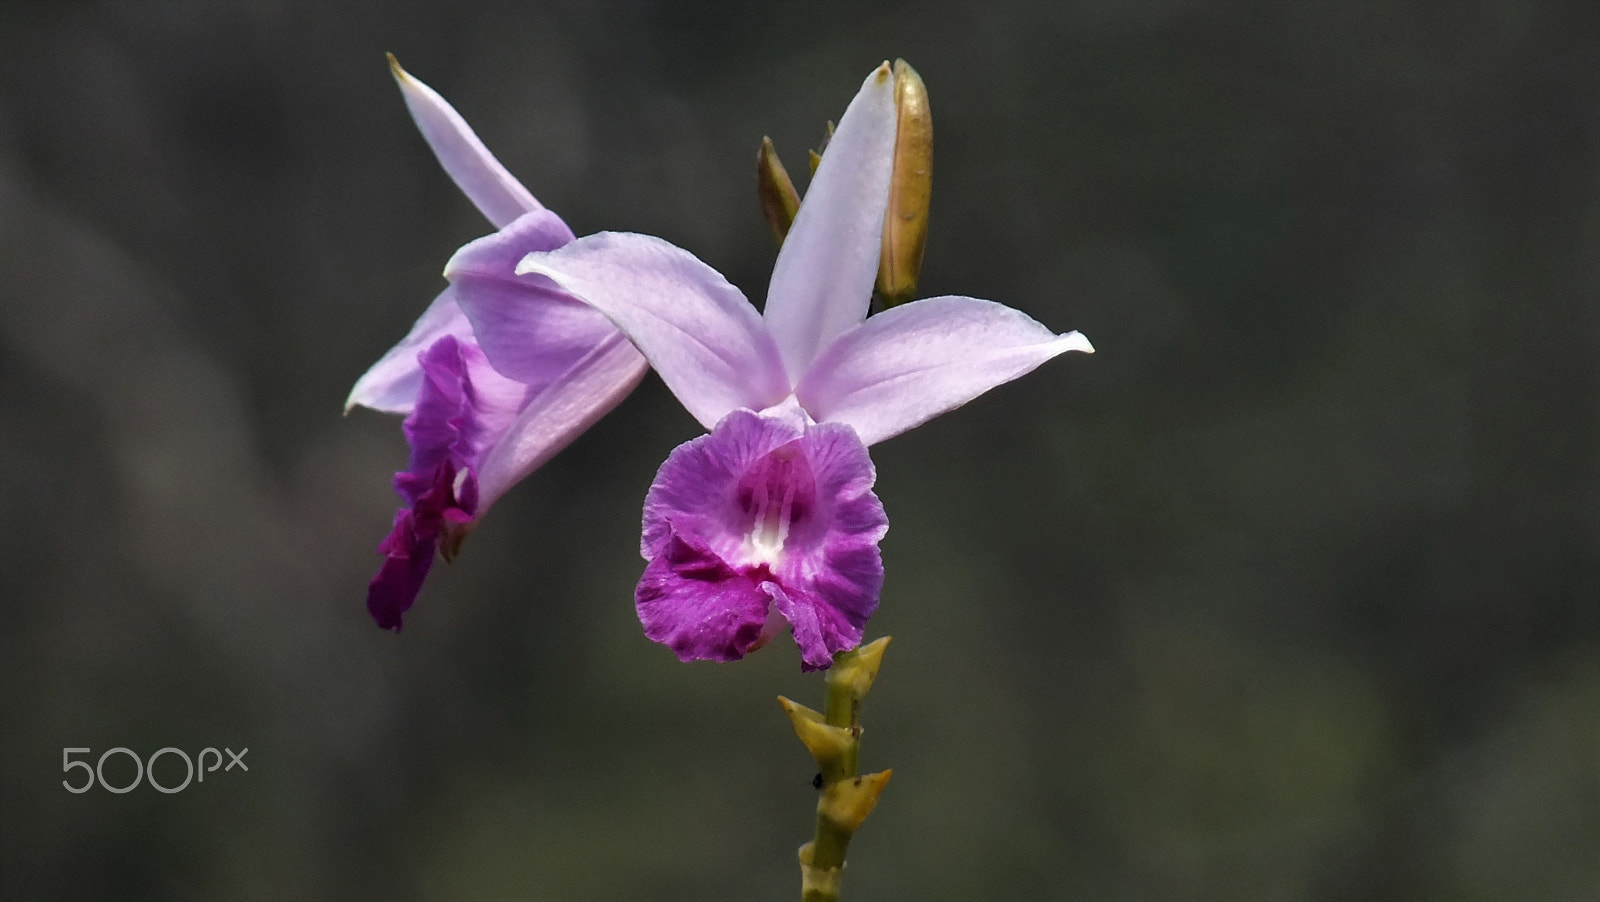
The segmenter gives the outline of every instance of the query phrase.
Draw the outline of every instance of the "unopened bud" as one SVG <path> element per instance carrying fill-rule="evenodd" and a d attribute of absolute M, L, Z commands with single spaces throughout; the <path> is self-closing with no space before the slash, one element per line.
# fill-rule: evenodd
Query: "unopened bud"
<path fill-rule="evenodd" d="M 776 242 L 781 246 L 800 206 L 800 198 L 769 137 L 764 137 L 758 155 L 758 194 L 763 214 L 772 230 Z"/>
<path fill-rule="evenodd" d="M 926 242 L 931 191 L 933 130 L 926 86 L 914 69 L 901 58 L 894 65 L 897 124 L 890 192 L 884 227 L 877 290 L 887 307 L 910 300 L 914 297 Z"/>

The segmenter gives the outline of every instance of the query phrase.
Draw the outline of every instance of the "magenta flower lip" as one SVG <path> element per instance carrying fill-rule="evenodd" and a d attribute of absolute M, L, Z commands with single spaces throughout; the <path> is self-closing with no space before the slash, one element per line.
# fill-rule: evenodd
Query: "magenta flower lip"
<path fill-rule="evenodd" d="M 847 425 L 806 423 L 793 409 L 763 414 L 734 410 L 709 434 L 680 445 L 662 465 L 645 501 L 641 550 L 648 563 L 636 593 L 636 608 L 648 637 L 672 648 L 682 660 L 736 660 L 765 643 L 786 623 L 791 627 L 807 671 L 827 667 L 835 653 L 859 645 L 866 620 L 876 607 L 884 576 L 878 545 L 889 525 L 880 501 L 871 489 L 876 474 L 865 446 Z"/>
<path fill-rule="evenodd" d="M 682 659 L 733 660 L 745 654 L 776 629 L 774 611 L 792 628 L 807 670 L 827 666 L 833 654 L 856 645 L 881 589 L 882 568 L 876 545 L 887 525 L 871 488 L 873 471 L 866 447 L 909 430 L 1069 351 L 1093 352 L 1080 332 L 1055 333 L 1021 312 L 991 301 L 952 295 L 914 301 L 866 319 L 879 261 L 896 131 L 893 74 L 886 63 L 869 75 L 841 119 L 778 256 L 762 314 L 718 272 L 679 247 L 652 236 L 603 232 L 523 257 L 515 271 L 558 287 L 603 313 L 634 343 L 689 412 L 712 433 L 681 446 L 661 468 L 647 498 L 642 550 L 648 563 L 635 599 L 648 636 L 673 648 Z M 850 501 L 828 489 L 829 480 L 844 480 Z"/>

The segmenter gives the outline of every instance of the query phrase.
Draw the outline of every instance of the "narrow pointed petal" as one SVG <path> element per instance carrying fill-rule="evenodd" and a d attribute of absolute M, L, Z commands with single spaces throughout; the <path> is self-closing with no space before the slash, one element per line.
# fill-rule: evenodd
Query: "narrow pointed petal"
<path fill-rule="evenodd" d="M 991 301 L 949 296 L 921 300 L 882 312 L 843 335 L 821 353 L 797 387 L 796 396 L 816 420 L 850 424 L 868 445 L 890 438 L 968 402 L 992 388 L 1020 377 L 1050 359 L 1067 351 L 1093 352 L 1089 341 L 1077 331 L 1058 335 L 1021 312 Z"/>
<path fill-rule="evenodd" d="M 344 409 L 347 414 L 356 405 L 384 412 L 404 414 L 411 412 L 423 377 L 418 361 L 418 354 L 447 334 L 466 338 L 472 334 L 471 326 L 458 305 L 453 290 L 447 287 L 423 313 L 406 336 L 358 379 L 347 398 Z"/>
<path fill-rule="evenodd" d="M 729 412 L 740 407 L 761 409 L 775 404 L 790 393 L 776 350 L 761 320 L 744 296 L 719 273 L 682 249 L 658 238 L 637 234 L 604 232 L 587 236 L 555 251 L 527 255 L 515 269 L 519 275 L 541 276 L 603 313 L 637 346 L 691 415 L 709 429 Z"/>
<path fill-rule="evenodd" d="M 789 379 L 796 382 L 818 351 L 840 333 L 864 319 L 878 270 L 896 132 L 896 113 L 891 70 L 886 62 L 868 77 L 842 117 L 780 251 L 770 283 L 764 317 L 780 351 Z"/>
<path fill-rule="evenodd" d="M 392 72 L 414 121 L 442 166 L 462 191 L 496 228 L 506 225 L 524 213 L 542 209 L 542 205 L 499 163 L 456 110 L 431 88 L 402 69 L 391 53 L 388 57 Z"/>
<path fill-rule="evenodd" d="M 479 515 L 506 490 L 557 454 L 631 393 L 649 367 L 643 356 L 618 331 L 612 334 L 532 398 L 484 458 L 479 470 Z"/>
<path fill-rule="evenodd" d="M 499 372 L 538 391 L 571 368 L 617 331 L 605 316 L 543 279 L 517 276 L 514 268 L 526 254 L 562 246 L 572 240 L 571 233 L 560 219 L 548 211 L 539 211 L 522 216 L 498 232 L 464 245 L 444 268 L 478 343 L 491 363 Z"/>

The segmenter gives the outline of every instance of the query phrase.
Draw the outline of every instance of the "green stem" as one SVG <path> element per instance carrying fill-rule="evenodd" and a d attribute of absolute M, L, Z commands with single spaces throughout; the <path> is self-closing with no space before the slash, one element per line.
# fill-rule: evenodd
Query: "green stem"
<path fill-rule="evenodd" d="M 837 902 L 849 840 L 876 803 L 890 772 L 864 776 L 858 774 L 861 730 L 859 719 L 861 701 L 873 683 L 887 638 L 857 650 L 838 654 L 825 679 L 826 692 L 823 722 L 837 729 L 832 748 L 837 750 L 839 737 L 844 739 L 843 755 L 817 755 L 822 781 L 813 840 L 801 847 L 802 902 Z"/>

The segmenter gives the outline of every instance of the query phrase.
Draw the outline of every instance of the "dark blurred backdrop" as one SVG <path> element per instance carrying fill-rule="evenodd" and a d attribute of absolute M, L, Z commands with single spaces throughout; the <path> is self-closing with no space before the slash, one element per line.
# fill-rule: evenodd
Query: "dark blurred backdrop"
<path fill-rule="evenodd" d="M 631 609 L 640 501 L 659 461 L 699 429 L 652 375 L 626 404 L 499 504 L 453 566 L 438 567 L 400 637 L 373 627 L 362 600 L 395 504 L 388 477 L 406 458 L 397 418 L 339 411 L 350 385 L 432 299 L 449 253 L 489 228 L 431 160 L 389 79 L 385 50 L 453 101 L 507 166 L 577 229 L 653 232 L 694 251 L 759 300 L 775 253 L 752 192 L 754 149 L 770 133 L 794 171 L 876 62 L 904 55 L 930 85 L 937 137 L 935 196 L 922 292 L 996 298 L 1096 344 L 877 449 L 889 581 L 869 634 L 896 637 L 868 711 L 864 766 L 897 776 L 852 849 L 846 899 L 1585 900 L 1600 892 L 1600 6 L 1575 3 L 708 4 L 195 2 L 5 4 L 0 10 L 0 765 L 0 894 L 6 899 L 782 899 L 796 896 L 795 847 L 811 834 L 812 768 L 772 697 L 820 698 L 787 639 L 737 665 L 683 665 L 643 637 Z M 248 765 L 173 794 L 63 790 L 61 749 L 249 747 Z"/>

